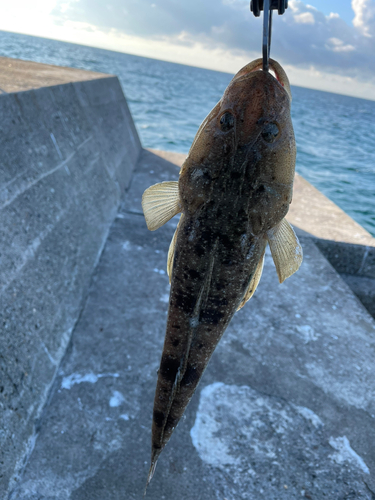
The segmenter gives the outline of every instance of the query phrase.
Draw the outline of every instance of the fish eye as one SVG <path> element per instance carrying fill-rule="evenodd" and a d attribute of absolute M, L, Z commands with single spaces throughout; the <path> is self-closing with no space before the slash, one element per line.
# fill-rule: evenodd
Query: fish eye
<path fill-rule="evenodd" d="M 233 114 L 229 112 L 226 112 L 221 116 L 220 121 L 221 130 L 225 132 L 228 131 L 234 127 L 235 119 Z"/>
<path fill-rule="evenodd" d="M 276 123 L 269 123 L 267 124 L 266 124 L 261 134 L 263 138 L 266 142 L 270 143 L 274 142 L 274 141 L 279 134 L 279 129 Z"/>

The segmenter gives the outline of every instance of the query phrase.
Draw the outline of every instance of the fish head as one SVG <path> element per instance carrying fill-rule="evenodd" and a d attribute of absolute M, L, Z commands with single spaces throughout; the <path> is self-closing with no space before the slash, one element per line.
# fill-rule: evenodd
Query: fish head
<path fill-rule="evenodd" d="M 254 222 L 254 234 L 266 231 L 277 224 L 285 215 L 291 202 L 296 152 L 294 134 L 290 115 L 291 97 L 289 81 L 283 69 L 276 61 L 270 60 L 270 67 L 276 75 L 261 70 L 262 60 L 258 59 L 241 69 L 234 77 L 226 89 L 222 98 L 206 118 L 197 133 L 180 175 L 180 195 L 185 213 L 192 213 L 204 204 L 215 203 L 215 199 L 222 196 L 223 189 L 232 190 L 231 194 L 235 197 L 237 192 L 246 193 L 249 199 L 249 217 L 254 212 L 258 222 Z"/>

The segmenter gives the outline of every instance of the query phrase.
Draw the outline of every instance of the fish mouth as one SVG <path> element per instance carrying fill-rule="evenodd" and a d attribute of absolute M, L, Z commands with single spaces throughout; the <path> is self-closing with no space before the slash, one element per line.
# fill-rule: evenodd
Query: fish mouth
<path fill-rule="evenodd" d="M 284 70 L 280 64 L 276 61 L 272 59 L 269 59 L 269 68 L 273 71 L 274 75 L 270 72 L 270 76 L 276 80 L 284 89 L 287 93 L 291 102 L 292 98 L 289 80 Z M 234 77 L 232 81 L 238 81 L 246 79 L 253 73 L 257 71 L 262 71 L 263 65 L 263 59 L 260 58 L 253 61 L 242 68 Z"/>

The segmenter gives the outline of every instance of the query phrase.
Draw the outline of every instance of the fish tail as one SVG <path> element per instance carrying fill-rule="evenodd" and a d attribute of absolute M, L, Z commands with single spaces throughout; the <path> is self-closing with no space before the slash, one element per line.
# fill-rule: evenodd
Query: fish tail
<path fill-rule="evenodd" d="M 154 449 L 152 450 L 151 459 L 151 463 L 146 483 L 143 497 L 144 495 L 145 497 L 148 486 L 151 481 L 155 471 L 158 459 L 160 455 L 161 451 L 161 449 Z"/>

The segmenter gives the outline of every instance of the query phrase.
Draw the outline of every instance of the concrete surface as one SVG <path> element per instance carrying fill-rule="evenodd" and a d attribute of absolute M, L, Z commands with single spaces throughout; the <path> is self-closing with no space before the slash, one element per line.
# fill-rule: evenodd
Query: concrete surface
<path fill-rule="evenodd" d="M 320 250 L 346 282 L 374 318 L 375 316 L 375 239 L 361 226 L 352 219 L 341 209 L 300 176 L 297 175 L 295 181 L 294 196 L 288 218 L 296 229 L 298 234 L 307 236 L 312 238 Z"/>
<path fill-rule="evenodd" d="M 8 92 L 0 95 L 0 143 L 1 151 L 0 174 L 0 444 L 0 498 L 4 498 L 8 486 L 22 469 L 35 440 L 35 421 L 39 416 L 81 310 L 94 268 L 101 252 L 124 190 L 127 186 L 141 149 L 140 143 L 117 77 L 0 58 L 0 87 Z"/>
<path fill-rule="evenodd" d="M 0 57 L 0 93 L 12 93 L 53 86 L 81 81 L 96 80 L 109 77 L 109 75 L 105 74 L 72 68 L 42 64 L 30 61 L 26 61 L 4 57 Z"/>
<path fill-rule="evenodd" d="M 301 239 L 304 249 L 304 262 L 299 272 L 280 286 L 269 252 L 259 288 L 249 303 L 237 313 L 214 354 L 197 392 L 161 457 L 146 498 L 172 500 L 272 500 L 305 498 L 339 500 L 375 499 L 375 322 L 317 248 L 310 236 Z M 167 251 L 176 223 L 174 219 L 156 232 L 148 232 L 141 212 L 140 197 L 145 188 L 156 182 L 177 179 L 176 166 L 151 152 L 144 151 L 129 190 L 113 225 L 92 282 L 87 300 L 54 383 L 47 407 L 38 423 L 38 439 L 23 476 L 9 498 L 13 500 L 141 499 L 149 465 L 152 405 L 165 328 L 169 288 L 166 270 Z"/>

